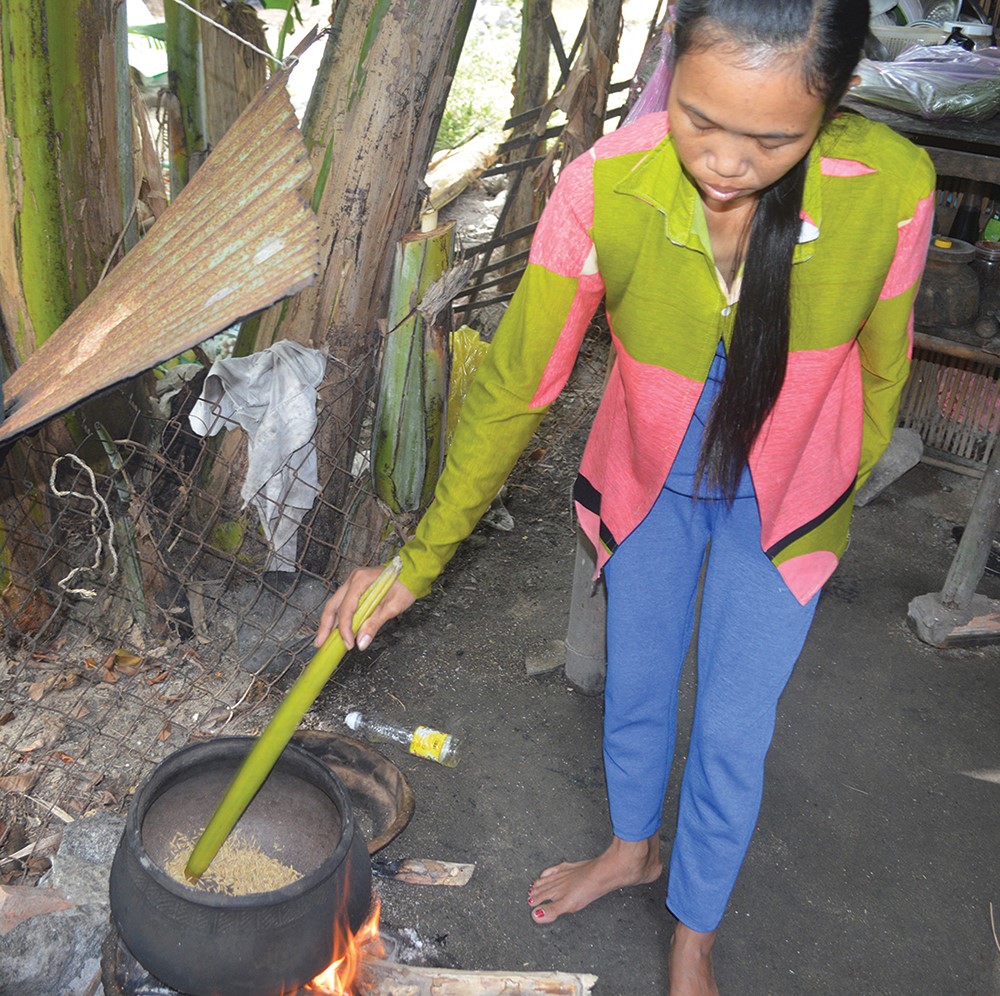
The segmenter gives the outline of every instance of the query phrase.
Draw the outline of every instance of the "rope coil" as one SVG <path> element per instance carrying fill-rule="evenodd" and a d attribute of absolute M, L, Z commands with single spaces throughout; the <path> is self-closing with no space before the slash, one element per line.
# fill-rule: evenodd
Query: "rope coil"
<path fill-rule="evenodd" d="M 96 526 L 99 510 L 103 510 L 104 515 L 108 523 L 107 546 L 112 562 L 109 580 L 117 576 L 118 568 L 118 556 L 113 543 L 114 523 L 107 503 L 97 490 L 96 479 L 92 470 L 83 460 L 71 453 L 59 457 L 52 463 L 49 483 L 51 492 L 59 498 L 76 497 L 91 503 L 90 522 L 90 529 L 96 545 L 94 561 L 92 565 L 73 568 L 57 585 L 67 594 L 78 595 L 88 598 L 96 598 L 97 594 L 95 590 L 83 588 L 69 588 L 68 584 L 76 574 L 84 570 L 100 570 L 104 544 Z M 93 494 L 89 495 L 72 490 L 63 490 L 58 488 L 55 482 L 57 469 L 60 462 L 67 459 L 75 462 L 87 474 Z"/>

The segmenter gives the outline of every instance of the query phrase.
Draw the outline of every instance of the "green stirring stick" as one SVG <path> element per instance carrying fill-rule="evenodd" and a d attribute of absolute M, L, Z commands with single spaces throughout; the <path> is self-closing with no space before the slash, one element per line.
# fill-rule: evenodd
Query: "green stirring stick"
<path fill-rule="evenodd" d="M 185 874 L 189 880 L 195 881 L 205 872 L 233 828 L 267 777 L 304 716 L 344 657 L 347 649 L 338 630 L 334 629 L 291 688 L 243 762 L 208 824 L 198 840 L 186 865 Z M 352 619 L 352 629 L 355 634 L 388 592 L 400 572 L 401 562 L 397 556 L 385 568 L 363 595 Z"/>

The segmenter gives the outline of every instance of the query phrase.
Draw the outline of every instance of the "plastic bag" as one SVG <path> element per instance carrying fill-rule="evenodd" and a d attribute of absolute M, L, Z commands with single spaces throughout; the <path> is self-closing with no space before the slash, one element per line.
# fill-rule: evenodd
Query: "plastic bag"
<path fill-rule="evenodd" d="M 876 62 L 865 58 L 856 69 L 862 81 L 852 89 L 851 95 L 875 104 L 930 119 L 958 118 L 982 122 L 994 116 L 1000 109 L 1000 49 L 991 48 L 968 51 L 956 45 L 916 46 L 907 49 L 892 62 Z"/>
<path fill-rule="evenodd" d="M 673 7 L 670 7 L 662 25 L 644 50 L 632 84 L 622 125 L 626 125 L 648 113 L 666 110 L 672 73 L 671 51 L 672 43 Z"/>

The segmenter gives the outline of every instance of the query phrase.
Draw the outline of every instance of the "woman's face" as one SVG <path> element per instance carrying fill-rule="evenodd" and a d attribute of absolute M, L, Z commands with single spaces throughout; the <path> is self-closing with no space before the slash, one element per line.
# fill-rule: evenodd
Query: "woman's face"
<path fill-rule="evenodd" d="M 668 106 L 673 140 L 683 166 L 697 185 L 706 207 L 717 212 L 748 205 L 806 155 L 824 120 L 825 108 L 821 100 L 806 88 L 800 59 L 793 55 L 779 55 L 765 62 L 733 43 L 688 52 L 675 62 Z"/>

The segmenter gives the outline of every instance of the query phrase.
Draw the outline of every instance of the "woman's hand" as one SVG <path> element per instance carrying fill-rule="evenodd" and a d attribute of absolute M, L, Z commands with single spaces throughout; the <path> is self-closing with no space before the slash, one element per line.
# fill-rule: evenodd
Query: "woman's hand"
<path fill-rule="evenodd" d="M 356 568 L 324 605 L 314 645 L 320 647 L 336 627 L 339 631 L 347 648 L 352 649 L 356 643 L 352 628 L 352 620 L 362 595 L 381 573 L 381 568 Z M 415 601 L 414 595 L 400 582 L 396 580 L 385 596 L 359 630 L 356 644 L 361 651 L 367 649 L 372 639 L 384 623 L 406 611 Z"/>

